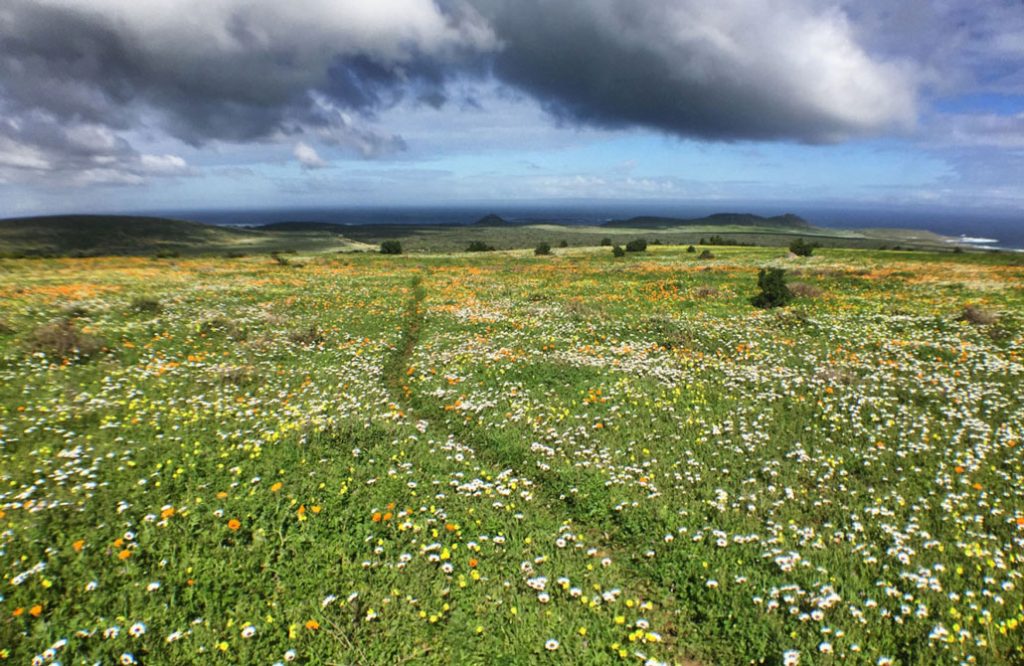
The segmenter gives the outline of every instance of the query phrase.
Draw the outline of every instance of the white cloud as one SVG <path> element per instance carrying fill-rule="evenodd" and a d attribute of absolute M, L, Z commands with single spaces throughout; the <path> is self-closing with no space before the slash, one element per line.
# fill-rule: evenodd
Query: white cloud
<path fill-rule="evenodd" d="M 293 153 L 295 157 L 304 169 L 320 169 L 329 166 L 329 163 L 321 157 L 313 147 L 303 142 L 299 142 L 295 147 Z"/>

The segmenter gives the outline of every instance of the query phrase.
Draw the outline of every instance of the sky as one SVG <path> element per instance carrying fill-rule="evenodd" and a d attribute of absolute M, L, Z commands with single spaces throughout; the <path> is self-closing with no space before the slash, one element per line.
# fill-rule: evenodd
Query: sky
<path fill-rule="evenodd" d="M 439 205 L 469 202 L 646 201 L 716 204 L 879 206 L 1010 212 L 1024 211 L 1024 0 L 372 0 L 4 0 L 0 5 L 0 215 L 186 209 Z"/>

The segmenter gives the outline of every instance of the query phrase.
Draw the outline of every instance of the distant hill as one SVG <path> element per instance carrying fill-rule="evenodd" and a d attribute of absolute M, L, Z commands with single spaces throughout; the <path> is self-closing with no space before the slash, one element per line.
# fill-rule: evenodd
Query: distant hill
<path fill-rule="evenodd" d="M 0 254 L 33 256 L 48 255 L 74 255 L 89 256 L 112 255 L 147 255 L 163 253 L 255 252 L 323 246 L 325 240 L 333 244 L 345 241 L 324 232 L 303 234 L 298 237 L 258 230 L 216 226 L 181 220 L 153 217 L 107 215 L 66 215 L 7 219 L 0 220 Z"/>
<path fill-rule="evenodd" d="M 496 214 L 489 214 L 472 223 L 472 226 L 510 226 L 511 223 Z"/>
<path fill-rule="evenodd" d="M 793 214 L 786 214 L 778 216 L 767 217 L 746 213 L 718 213 L 704 217 L 692 219 L 648 216 L 635 217 L 625 220 L 615 220 L 608 222 L 603 226 L 614 227 L 643 228 L 660 228 L 686 226 L 743 226 L 785 229 L 813 229 L 812 225 L 802 218 Z"/>

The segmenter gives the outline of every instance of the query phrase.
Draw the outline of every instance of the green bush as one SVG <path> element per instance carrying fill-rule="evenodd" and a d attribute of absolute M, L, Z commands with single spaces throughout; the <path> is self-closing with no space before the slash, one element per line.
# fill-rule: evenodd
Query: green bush
<path fill-rule="evenodd" d="M 647 247 L 647 243 L 646 239 L 640 238 L 629 241 L 626 245 L 625 250 L 628 252 L 642 252 L 646 251 Z"/>
<path fill-rule="evenodd" d="M 756 307 L 765 309 L 786 306 L 793 300 L 794 296 L 784 281 L 785 271 L 777 268 L 761 269 L 758 278 L 758 286 L 761 292 L 751 299 L 751 304 Z"/>
<path fill-rule="evenodd" d="M 698 258 L 702 260 L 706 260 L 713 259 L 714 257 L 713 253 L 709 250 L 705 249 L 701 253 Z"/>
<path fill-rule="evenodd" d="M 686 250 L 687 253 L 694 253 L 696 252 L 696 248 L 693 245 L 689 245 Z"/>
<path fill-rule="evenodd" d="M 536 256 L 551 255 L 551 246 L 546 242 L 540 242 L 533 251 Z"/>
<path fill-rule="evenodd" d="M 159 313 L 162 309 L 162 305 L 158 299 L 147 297 L 136 297 L 130 302 L 129 309 L 133 312 L 154 314 Z"/>
<path fill-rule="evenodd" d="M 792 242 L 789 247 L 790 252 L 801 257 L 807 257 L 812 256 L 814 249 L 819 245 L 806 242 L 803 238 L 798 238 Z"/>
<path fill-rule="evenodd" d="M 488 244 L 482 241 L 476 240 L 469 243 L 466 252 L 483 252 L 494 251 L 495 247 Z"/>
<path fill-rule="evenodd" d="M 560 241 L 559 246 L 561 248 L 567 248 L 569 245 L 567 240 L 564 240 Z"/>
<path fill-rule="evenodd" d="M 604 247 L 612 246 L 612 239 L 608 237 L 603 237 L 600 242 L 600 245 Z"/>
<path fill-rule="evenodd" d="M 621 246 L 615 245 L 613 248 L 613 257 L 621 257 L 625 256 L 626 252 Z"/>
<path fill-rule="evenodd" d="M 402 254 L 402 247 L 400 242 L 396 240 L 388 240 L 381 243 L 380 248 L 380 253 L 382 254 L 397 255 Z"/>

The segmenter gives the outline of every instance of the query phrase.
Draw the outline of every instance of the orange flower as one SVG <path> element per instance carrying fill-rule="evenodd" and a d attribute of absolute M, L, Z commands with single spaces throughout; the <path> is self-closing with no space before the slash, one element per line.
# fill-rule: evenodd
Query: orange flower
<path fill-rule="evenodd" d="M 965 470 L 963 466 L 957 465 L 954 469 L 955 473 L 962 474 Z"/>
<path fill-rule="evenodd" d="M 318 505 L 314 505 L 310 507 L 312 511 L 315 514 L 319 514 L 323 508 Z"/>
<path fill-rule="evenodd" d="M 314 619 L 306 620 L 305 626 L 307 630 L 314 631 L 318 630 L 321 627 L 318 621 Z"/>
<path fill-rule="evenodd" d="M 80 539 L 73 542 L 72 547 L 75 552 L 81 552 L 84 547 L 85 543 L 85 539 Z"/>
<path fill-rule="evenodd" d="M 381 521 L 382 520 L 382 516 L 381 512 L 374 512 L 371 518 L 373 522 L 377 523 Z"/>
<path fill-rule="evenodd" d="M 228 497 L 228 493 L 224 491 L 221 491 L 217 493 L 216 497 L 219 499 L 225 499 Z"/>
<path fill-rule="evenodd" d="M 29 611 L 29 614 L 33 617 L 37 618 L 43 613 L 43 608 L 40 604 L 33 605 Z"/>
<path fill-rule="evenodd" d="M 446 523 L 445 525 L 445 529 L 450 532 L 455 532 L 458 528 L 457 524 L 450 523 Z"/>
<path fill-rule="evenodd" d="M 228 521 L 227 525 L 229 529 L 233 531 L 237 531 L 241 526 L 241 522 L 233 518 Z"/>
<path fill-rule="evenodd" d="M 382 519 L 384 521 L 388 521 L 392 519 L 394 514 L 390 511 L 388 511 L 383 514 Z"/>
<path fill-rule="evenodd" d="M 478 565 L 478 560 L 475 558 L 471 558 L 468 563 L 470 568 L 476 568 Z"/>
<path fill-rule="evenodd" d="M 14 617 L 19 617 L 23 614 L 25 609 L 22 607 L 18 607 L 13 610 L 12 615 Z"/>
<path fill-rule="evenodd" d="M 1024 526 L 1024 517 L 1018 517 L 1016 520 L 1016 524 L 1019 526 Z"/>
<path fill-rule="evenodd" d="M 972 487 L 976 490 L 980 491 L 981 489 L 982 491 L 982 484 L 978 483 L 974 483 Z"/>
<path fill-rule="evenodd" d="M 271 485 L 270 490 L 271 492 L 275 493 L 279 491 L 283 487 L 283 483 L 279 481 Z"/>
<path fill-rule="evenodd" d="M 174 515 L 175 511 L 174 507 L 169 507 L 161 512 L 161 519 L 167 519 Z"/>
<path fill-rule="evenodd" d="M 115 548 L 119 548 L 123 545 L 124 541 L 122 538 L 117 538 L 113 543 L 113 544 Z"/>
<path fill-rule="evenodd" d="M 118 553 L 118 557 L 120 560 L 124 560 L 128 559 L 131 555 L 131 551 L 127 549 L 123 549 Z"/>

